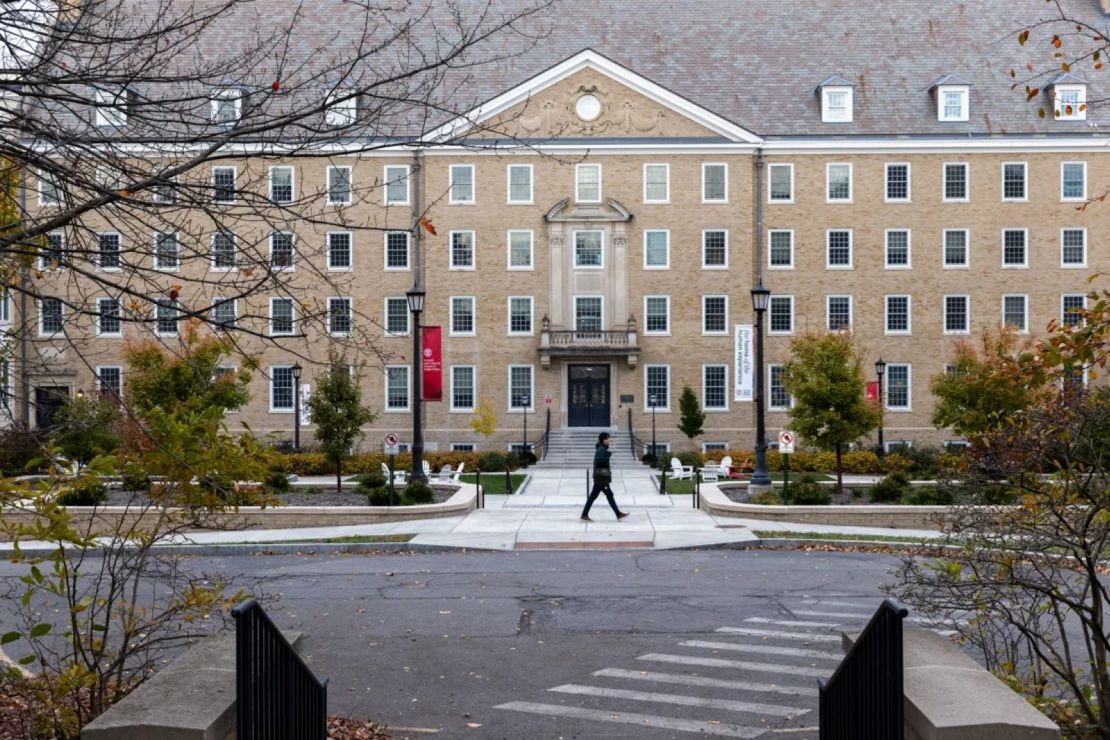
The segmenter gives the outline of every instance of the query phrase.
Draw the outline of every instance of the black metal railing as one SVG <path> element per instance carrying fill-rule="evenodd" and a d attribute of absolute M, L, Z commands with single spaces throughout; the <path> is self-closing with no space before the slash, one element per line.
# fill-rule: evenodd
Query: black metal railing
<path fill-rule="evenodd" d="M 236 623 L 236 674 L 237 740 L 327 740 L 327 679 L 318 680 L 294 649 L 272 622 L 256 599 L 248 599 L 231 610 Z"/>
<path fill-rule="evenodd" d="M 551 411 L 549 407 L 546 410 L 545 430 L 543 436 L 535 442 L 530 444 L 530 448 L 539 460 L 545 459 L 548 451 L 551 429 Z M 537 453 L 537 447 L 539 450 Z"/>
<path fill-rule="evenodd" d="M 909 610 L 889 597 L 880 606 L 830 679 L 819 683 L 819 740 L 902 740 L 904 731 L 903 664 L 903 622 Z"/>
<path fill-rule="evenodd" d="M 641 460 L 644 454 L 646 454 L 651 445 L 645 441 L 637 437 L 634 432 L 632 420 L 633 416 L 631 408 L 627 408 L 627 421 L 630 443 L 631 452 L 635 460 Z"/>

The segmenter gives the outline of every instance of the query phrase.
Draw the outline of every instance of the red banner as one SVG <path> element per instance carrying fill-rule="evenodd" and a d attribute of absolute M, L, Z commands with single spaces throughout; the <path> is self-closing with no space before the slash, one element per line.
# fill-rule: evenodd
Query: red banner
<path fill-rule="evenodd" d="M 866 385 L 866 401 L 874 403 L 878 403 L 879 400 L 878 381 L 868 381 Z"/>
<path fill-rule="evenodd" d="M 422 330 L 422 345 L 423 349 L 422 368 L 422 401 L 442 401 L 443 380 L 442 371 L 441 326 L 424 326 Z"/>

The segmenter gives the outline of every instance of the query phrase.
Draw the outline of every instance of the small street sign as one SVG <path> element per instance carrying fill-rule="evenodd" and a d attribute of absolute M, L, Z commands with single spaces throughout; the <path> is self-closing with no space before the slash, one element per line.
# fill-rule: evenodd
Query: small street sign
<path fill-rule="evenodd" d="M 792 431 L 785 430 L 780 432 L 778 437 L 779 445 L 778 451 L 782 454 L 793 454 L 795 445 L 795 437 Z"/>
<path fill-rule="evenodd" d="M 551 405 L 553 400 L 551 395 L 550 394 L 546 394 L 544 398 L 544 403 L 549 406 Z"/>
<path fill-rule="evenodd" d="M 385 433 L 384 440 L 385 453 L 391 455 L 396 455 L 399 451 L 398 447 L 399 439 L 396 433 Z"/>

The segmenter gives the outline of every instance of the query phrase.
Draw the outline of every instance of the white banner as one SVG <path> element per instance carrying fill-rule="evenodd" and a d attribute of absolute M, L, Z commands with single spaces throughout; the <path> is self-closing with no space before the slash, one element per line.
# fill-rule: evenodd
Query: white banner
<path fill-rule="evenodd" d="M 308 400 L 311 394 L 311 385 L 303 383 L 300 387 L 300 422 L 304 425 L 311 424 L 311 416 L 308 404 Z"/>
<path fill-rule="evenodd" d="M 754 334 L 752 325 L 735 325 L 735 387 L 734 402 L 752 402 L 754 397 Z"/>

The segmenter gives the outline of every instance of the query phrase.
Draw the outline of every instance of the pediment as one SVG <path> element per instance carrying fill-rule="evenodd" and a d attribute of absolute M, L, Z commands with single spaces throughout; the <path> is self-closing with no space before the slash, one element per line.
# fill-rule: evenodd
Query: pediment
<path fill-rule="evenodd" d="M 591 50 L 586 50 L 506 92 L 433 133 L 433 138 L 479 137 L 542 140 L 596 138 L 707 138 L 758 144 L 759 138 L 750 132 Z"/>
<path fill-rule="evenodd" d="M 626 222 L 631 220 L 633 214 L 615 200 L 609 197 L 604 203 L 594 204 L 572 204 L 568 197 L 560 201 L 547 211 L 544 217 L 545 222 L 554 223 L 574 222 L 598 223 Z"/>

